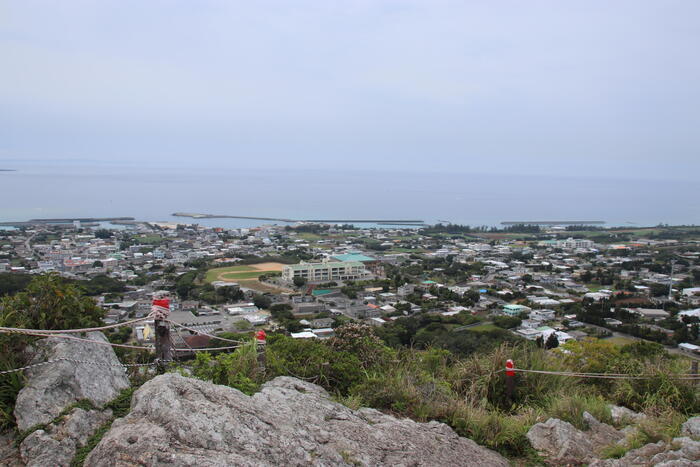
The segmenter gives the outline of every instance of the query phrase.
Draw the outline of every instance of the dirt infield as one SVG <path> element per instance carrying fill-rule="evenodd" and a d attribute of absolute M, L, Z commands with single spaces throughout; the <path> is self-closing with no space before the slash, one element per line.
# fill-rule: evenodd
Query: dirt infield
<path fill-rule="evenodd" d="M 250 289 L 265 293 L 276 293 L 293 292 L 293 290 L 259 282 L 257 278 L 265 273 L 280 272 L 285 265 L 281 263 L 273 262 L 267 262 L 248 265 L 240 265 L 218 268 L 214 268 L 207 271 L 206 278 L 207 282 L 219 281 L 239 283 L 241 287 Z"/>
<path fill-rule="evenodd" d="M 249 265 L 253 268 L 260 271 L 282 271 L 285 264 L 274 262 L 268 262 L 264 263 L 261 263 Z"/>

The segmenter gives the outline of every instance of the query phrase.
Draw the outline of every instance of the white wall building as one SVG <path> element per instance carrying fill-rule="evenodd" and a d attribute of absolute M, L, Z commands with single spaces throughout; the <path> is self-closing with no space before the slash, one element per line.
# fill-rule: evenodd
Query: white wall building
<path fill-rule="evenodd" d="M 300 264 L 284 266 L 282 273 L 282 278 L 288 282 L 292 282 L 295 277 L 299 277 L 311 282 L 339 280 L 351 280 L 363 278 L 368 276 L 364 263 L 359 262 L 349 261 L 347 262 L 331 262 L 309 263 L 302 262 Z"/>

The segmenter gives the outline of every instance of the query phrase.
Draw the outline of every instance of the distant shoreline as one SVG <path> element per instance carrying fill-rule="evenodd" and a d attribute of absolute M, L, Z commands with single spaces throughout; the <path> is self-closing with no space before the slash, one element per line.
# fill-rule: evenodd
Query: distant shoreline
<path fill-rule="evenodd" d="M 245 216 L 223 215 L 213 214 L 193 213 L 177 212 L 170 215 L 177 217 L 187 217 L 195 219 L 243 219 L 254 220 L 273 221 L 289 223 L 307 222 L 308 223 L 347 223 L 351 224 L 360 223 L 366 223 L 390 225 L 409 225 L 416 226 L 425 224 L 424 220 L 400 220 L 378 219 L 373 220 L 361 219 L 293 219 L 281 218 L 259 217 Z"/>
<path fill-rule="evenodd" d="M 16 169 L 0 169 L 0 172 L 12 172 L 17 171 Z"/>

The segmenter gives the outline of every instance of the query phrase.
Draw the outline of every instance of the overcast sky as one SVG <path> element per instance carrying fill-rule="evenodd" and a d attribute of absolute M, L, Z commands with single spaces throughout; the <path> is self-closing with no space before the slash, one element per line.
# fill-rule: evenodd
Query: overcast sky
<path fill-rule="evenodd" d="M 608 175 L 642 178 L 693 178 L 700 168 L 700 0 L 401 1 L 397 0 L 180 1 L 126 0 L 64 1 L 0 0 L 0 166 L 28 160 L 84 161 L 263 168 L 274 167 L 349 169 L 359 168 L 498 173 Z"/>

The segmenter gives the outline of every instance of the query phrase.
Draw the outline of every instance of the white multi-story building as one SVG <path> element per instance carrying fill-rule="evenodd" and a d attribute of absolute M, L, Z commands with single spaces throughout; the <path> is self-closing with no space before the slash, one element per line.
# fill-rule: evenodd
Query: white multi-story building
<path fill-rule="evenodd" d="M 360 262 L 350 261 L 346 262 L 331 262 L 309 263 L 302 262 L 300 264 L 284 266 L 282 273 L 282 278 L 291 283 L 296 276 L 305 279 L 310 282 L 338 280 L 352 280 L 367 277 L 368 274 L 364 264 Z"/>
<path fill-rule="evenodd" d="M 586 249 L 594 247 L 594 242 L 590 240 L 584 239 L 579 239 L 569 238 L 565 240 L 561 240 L 557 241 L 557 247 L 565 249 L 573 249 L 582 248 Z"/>

